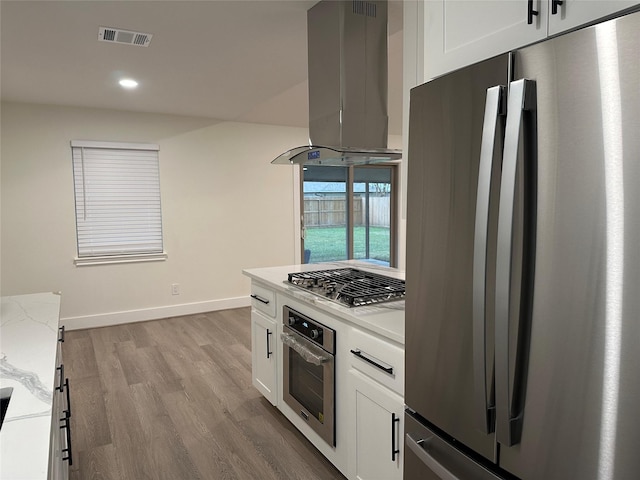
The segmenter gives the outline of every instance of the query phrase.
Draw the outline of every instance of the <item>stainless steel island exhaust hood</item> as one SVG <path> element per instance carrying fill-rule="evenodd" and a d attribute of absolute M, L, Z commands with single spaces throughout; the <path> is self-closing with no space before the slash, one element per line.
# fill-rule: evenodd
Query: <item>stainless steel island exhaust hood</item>
<path fill-rule="evenodd" d="M 309 145 L 294 148 L 277 157 L 272 164 L 334 165 L 343 166 L 385 162 L 401 159 L 401 151 L 387 149 L 388 126 L 387 105 L 387 1 L 348 1 L 322 0 L 308 11 Z"/>

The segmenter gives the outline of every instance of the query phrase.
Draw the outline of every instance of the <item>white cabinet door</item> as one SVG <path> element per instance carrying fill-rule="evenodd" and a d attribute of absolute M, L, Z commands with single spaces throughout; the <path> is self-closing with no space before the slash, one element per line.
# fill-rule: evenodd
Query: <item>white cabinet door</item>
<path fill-rule="evenodd" d="M 350 431 L 349 478 L 363 480 L 402 480 L 403 474 L 403 422 L 403 398 L 371 379 L 352 369 L 349 373 L 350 391 Z"/>
<path fill-rule="evenodd" d="M 556 3 L 554 9 L 554 0 L 549 0 L 550 4 L 549 29 L 549 35 L 554 35 L 562 32 L 597 20 L 616 13 L 628 8 L 636 6 L 640 3 L 636 0 L 563 0 L 561 6 Z"/>
<path fill-rule="evenodd" d="M 424 67 L 426 80 L 454 70 L 543 39 L 547 36 L 548 0 L 532 0 L 532 8 L 539 13 L 532 17 L 532 23 L 528 25 L 528 0 L 427 0 L 424 5 L 424 32 L 425 52 Z"/>
<path fill-rule="evenodd" d="M 277 405 L 277 372 L 276 349 L 276 322 L 255 309 L 252 309 L 251 314 L 252 340 L 252 383 L 273 405 Z"/>
<path fill-rule="evenodd" d="M 561 4 L 553 0 L 501 0 L 426 0 L 424 4 L 424 79 L 428 80 L 435 77 L 494 56 L 537 42 L 550 36 L 594 22 L 627 9 L 639 6 L 639 0 L 562 0 Z M 531 17 L 532 23 L 530 23 L 529 7 L 538 14 Z"/>

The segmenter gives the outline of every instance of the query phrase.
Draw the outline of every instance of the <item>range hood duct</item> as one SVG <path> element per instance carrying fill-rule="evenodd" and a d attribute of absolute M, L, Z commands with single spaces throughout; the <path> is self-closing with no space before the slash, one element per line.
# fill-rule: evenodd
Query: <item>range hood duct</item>
<path fill-rule="evenodd" d="M 307 12 L 308 27 L 309 139 L 309 145 L 292 148 L 271 162 L 277 164 L 332 165 L 344 166 L 386 162 L 401 159 L 401 151 L 387 149 L 388 126 L 387 105 L 387 90 L 388 76 L 387 47 L 388 39 L 387 28 L 388 18 L 386 1 L 344 1 L 322 0 Z"/>

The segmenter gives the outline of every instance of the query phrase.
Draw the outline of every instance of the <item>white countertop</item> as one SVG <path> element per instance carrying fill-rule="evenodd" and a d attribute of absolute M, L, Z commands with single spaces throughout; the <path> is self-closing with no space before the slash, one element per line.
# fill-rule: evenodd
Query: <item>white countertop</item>
<path fill-rule="evenodd" d="M 242 272 L 251 278 L 264 283 L 283 293 L 305 302 L 355 325 L 369 330 L 404 346 L 405 328 L 404 316 L 405 300 L 400 300 L 368 306 L 354 307 L 350 308 L 313 294 L 291 285 L 287 281 L 287 274 L 290 273 L 350 267 L 361 269 L 404 280 L 404 272 L 397 269 L 381 266 L 360 261 L 346 261 L 247 269 Z"/>
<path fill-rule="evenodd" d="M 48 475 L 52 404 L 56 378 L 56 358 L 60 301 L 60 295 L 52 293 L 2 297 L 0 311 L 1 326 L 0 331 L 0 387 L 13 387 L 13 392 L 0 433 L 0 480 L 46 480 Z"/>

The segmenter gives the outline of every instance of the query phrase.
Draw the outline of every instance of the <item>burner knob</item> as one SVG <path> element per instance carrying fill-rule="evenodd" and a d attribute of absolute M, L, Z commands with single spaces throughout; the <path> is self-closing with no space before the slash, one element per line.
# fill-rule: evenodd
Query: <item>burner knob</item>
<path fill-rule="evenodd" d="M 297 319 L 293 316 L 289 316 L 288 320 L 288 324 L 291 326 L 295 325 L 297 323 Z"/>
<path fill-rule="evenodd" d="M 316 329 L 312 329 L 310 333 L 310 337 L 313 339 L 318 339 L 318 338 L 320 334 L 318 330 Z"/>

